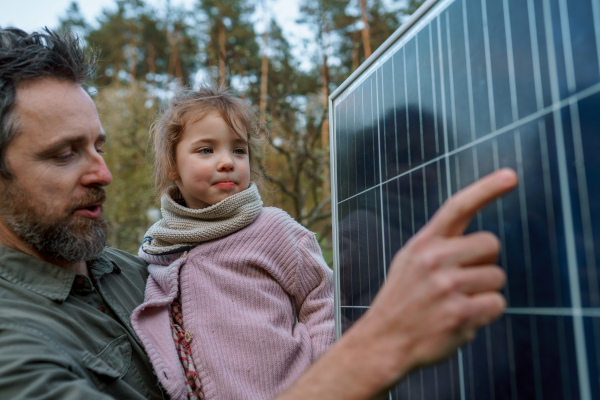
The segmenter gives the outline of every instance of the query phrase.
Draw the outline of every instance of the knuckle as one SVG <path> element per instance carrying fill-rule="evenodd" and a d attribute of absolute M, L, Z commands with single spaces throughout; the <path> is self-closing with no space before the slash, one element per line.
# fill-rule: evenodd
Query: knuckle
<path fill-rule="evenodd" d="M 462 214 L 464 207 L 464 201 L 460 200 L 460 196 L 454 195 L 445 200 L 443 207 L 446 211 L 447 212 L 452 215 L 458 215 Z"/>
<path fill-rule="evenodd" d="M 424 247 L 427 247 L 431 240 L 428 236 L 421 231 L 416 233 L 416 234 L 409 238 L 404 247 L 405 248 L 410 248 L 417 252 L 423 252 Z"/>
<path fill-rule="evenodd" d="M 506 300 L 504 296 L 499 293 L 495 296 L 495 307 L 494 305 L 495 316 L 497 316 L 504 312 L 507 306 Z"/>
<path fill-rule="evenodd" d="M 467 309 L 461 301 L 454 301 L 449 304 L 447 310 L 447 314 L 448 322 L 450 327 L 455 329 L 457 328 L 461 328 L 465 325 L 469 318 L 468 317 Z"/>
<path fill-rule="evenodd" d="M 481 232 L 483 244 L 491 251 L 498 253 L 500 250 L 501 245 L 500 241 L 496 235 L 490 232 Z"/>
<path fill-rule="evenodd" d="M 414 254 L 415 257 L 423 268 L 430 272 L 438 270 L 445 262 L 448 257 L 441 242 L 428 238 L 422 239 L 417 237 L 415 241 Z"/>
<path fill-rule="evenodd" d="M 431 278 L 435 291 L 441 296 L 446 296 L 455 291 L 457 287 L 457 283 L 455 279 L 449 274 L 445 273 L 436 273 Z"/>
<path fill-rule="evenodd" d="M 463 334 L 465 342 L 466 343 L 471 342 L 475 339 L 477 331 L 474 329 L 467 329 Z"/>
<path fill-rule="evenodd" d="M 431 251 L 425 253 L 421 255 L 421 261 L 424 267 L 425 268 L 430 272 L 437 270 L 440 264 L 441 257 L 440 256 L 437 252 Z"/>
<path fill-rule="evenodd" d="M 507 277 L 505 271 L 499 267 L 498 266 L 495 270 L 497 275 L 497 281 L 498 287 L 499 289 L 505 286 L 505 285 L 507 281 Z"/>

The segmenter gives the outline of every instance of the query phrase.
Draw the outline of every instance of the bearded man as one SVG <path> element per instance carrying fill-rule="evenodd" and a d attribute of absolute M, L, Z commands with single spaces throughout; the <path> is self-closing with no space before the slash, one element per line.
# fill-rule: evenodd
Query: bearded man
<path fill-rule="evenodd" d="M 102 146 L 106 139 L 94 104 L 82 86 L 93 74 L 94 60 L 69 33 L 60 35 L 50 31 L 28 34 L 18 29 L 0 29 L 0 399 L 156 399 L 166 397 L 130 324 L 130 313 L 142 300 L 147 273 L 144 261 L 115 249 L 105 248 L 107 226 L 102 217 L 105 187 L 113 179 L 102 157 Z M 442 359 L 473 337 L 477 329 L 502 314 L 505 304 L 498 291 L 506 280 L 500 268 L 493 265 L 499 249 L 498 240 L 490 234 L 480 233 L 461 236 L 476 211 L 517 184 L 513 171 L 499 171 L 455 195 L 393 259 L 386 282 L 367 313 L 283 395 L 280 399 L 366 399 L 383 392 L 413 369 Z"/>
<path fill-rule="evenodd" d="M 113 180 L 101 155 L 105 137 L 93 102 L 80 84 L 93 75 L 93 60 L 87 59 L 74 37 L 53 34 L 28 35 L 18 30 L 5 30 L 0 33 L 0 153 L 0 292 L 0 398 L 60 398 L 111 397 L 127 399 L 163 398 L 143 349 L 129 325 L 129 313 L 142 299 L 146 273 L 144 264 L 128 254 L 111 249 L 104 250 L 108 229 L 101 213 L 105 197 L 104 187 Z"/>

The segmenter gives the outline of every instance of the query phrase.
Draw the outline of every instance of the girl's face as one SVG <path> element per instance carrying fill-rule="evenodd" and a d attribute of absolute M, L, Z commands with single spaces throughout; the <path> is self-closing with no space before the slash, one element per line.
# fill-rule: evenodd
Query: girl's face
<path fill-rule="evenodd" d="M 200 209 L 213 205 L 232 195 L 240 192 L 248 188 L 250 183 L 250 170 L 247 138 L 241 138 L 234 133 L 225 122 L 218 112 L 212 110 L 201 119 L 188 125 L 185 129 L 180 142 L 176 145 L 175 158 L 177 168 L 169 173 L 169 178 L 175 181 L 189 208 Z"/>

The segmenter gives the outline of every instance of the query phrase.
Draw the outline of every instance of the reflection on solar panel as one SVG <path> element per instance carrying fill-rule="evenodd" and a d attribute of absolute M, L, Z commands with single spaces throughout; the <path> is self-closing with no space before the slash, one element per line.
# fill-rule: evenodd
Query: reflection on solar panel
<path fill-rule="evenodd" d="M 389 393 L 393 399 L 600 399 L 600 274 L 598 263 L 600 249 L 600 0 L 431 0 L 330 97 L 330 98 L 337 316 L 338 331 L 343 332 L 366 311 L 384 279 L 392 255 L 414 234 L 452 193 L 499 167 L 512 167 L 521 177 L 518 188 L 480 213 L 468 229 L 495 231 L 503 244 L 499 262 L 508 274 L 506 316 L 481 331 L 473 343 L 464 347 L 447 362 L 413 373 Z"/>

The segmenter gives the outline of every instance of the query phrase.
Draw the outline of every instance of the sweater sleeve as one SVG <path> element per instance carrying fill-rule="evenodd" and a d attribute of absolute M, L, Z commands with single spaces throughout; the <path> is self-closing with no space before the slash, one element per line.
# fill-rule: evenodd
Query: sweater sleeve
<path fill-rule="evenodd" d="M 320 247 L 313 233 L 307 231 L 298 243 L 299 265 L 295 274 L 297 293 L 294 295 L 298 314 L 298 322 L 303 324 L 307 327 L 312 343 L 312 358 L 313 362 L 327 350 L 333 343 L 335 339 L 334 310 L 333 274 L 323 258 Z"/>

